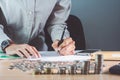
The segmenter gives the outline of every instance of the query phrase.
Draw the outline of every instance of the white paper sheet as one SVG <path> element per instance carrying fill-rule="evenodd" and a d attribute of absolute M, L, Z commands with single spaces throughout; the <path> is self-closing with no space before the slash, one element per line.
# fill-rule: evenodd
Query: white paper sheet
<path fill-rule="evenodd" d="M 51 62 L 62 61 L 86 61 L 92 58 L 90 57 L 92 56 L 86 56 L 72 55 L 62 56 L 57 53 L 58 52 L 52 51 L 47 52 L 49 51 L 41 51 L 40 53 L 42 57 L 40 58 L 31 58 L 27 60 L 36 60 L 47 61 Z"/>

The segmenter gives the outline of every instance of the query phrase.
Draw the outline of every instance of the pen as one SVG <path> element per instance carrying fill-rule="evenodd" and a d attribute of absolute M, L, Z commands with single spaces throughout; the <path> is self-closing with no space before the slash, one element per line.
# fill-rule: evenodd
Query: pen
<path fill-rule="evenodd" d="M 58 46 L 60 46 L 60 45 L 63 41 L 64 34 L 66 29 L 66 27 L 65 27 L 62 34 L 60 41 L 58 42 Z"/>

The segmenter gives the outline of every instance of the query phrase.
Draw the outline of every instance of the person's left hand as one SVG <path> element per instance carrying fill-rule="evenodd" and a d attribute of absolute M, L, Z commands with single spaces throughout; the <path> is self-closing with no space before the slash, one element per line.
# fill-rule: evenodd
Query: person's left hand
<path fill-rule="evenodd" d="M 72 40 L 72 38 L 67 38 L 63 40 L 63 43 L 58 46 L 58 42 L 60 41 L 57 40 L 53 42 L 52 46 L 56 52 L 57 51 L 58 51 L 60 55 L 73 55 L 75 52 L 75 41 Z"/>

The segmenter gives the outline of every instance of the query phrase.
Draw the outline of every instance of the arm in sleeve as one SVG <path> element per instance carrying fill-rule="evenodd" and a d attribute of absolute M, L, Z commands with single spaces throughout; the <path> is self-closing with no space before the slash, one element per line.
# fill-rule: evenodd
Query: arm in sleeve
<path fill-rule="evenodd" d="M 53 11 L 51 14 L 51 15 L 48 21 L 48 26 L 47 24 L 48 28 L 48 31 L 52 39 L 52 41 L 59 40 L 60 40 L 64 27 L 66 27 L 66 23 L 65 22 L 67 19 L 70 13 L 71 7 L 71 0 L 58 0 L 58 2 L 57 2 Z M 68 30 L 66 30 L 64 37 L 64 39 L 70 36 Z"/>
<path fill-rule="evenodd" d="M 10 39 L 4 32 L 4 26 L 6 26 L 7 22 L 6 24 L 6 20 L 2 11 L 0 7 L 0 51 L 2 51 L 1 47 L 1 43 L 5 40 L 9 39 L 10 41 Z"/>
<path fill-rule="evenodd" d="M 4 33 L 3 29 L 3 25 L 0 24 L 0 51 L 2 51 L 1 47 L 1 43 L 5 40 L 9 39 L 10 41 L 10 38 Z"/>

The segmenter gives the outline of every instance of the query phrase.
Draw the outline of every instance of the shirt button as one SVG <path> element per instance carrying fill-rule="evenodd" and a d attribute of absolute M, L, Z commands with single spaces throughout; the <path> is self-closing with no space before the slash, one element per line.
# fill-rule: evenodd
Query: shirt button
<path fill-rule="evenodd" d="M 31 11 L 29 11 L 29 15 L 32 15 L 34 13 Z"/>

